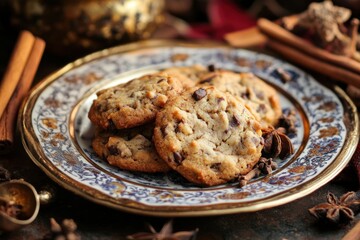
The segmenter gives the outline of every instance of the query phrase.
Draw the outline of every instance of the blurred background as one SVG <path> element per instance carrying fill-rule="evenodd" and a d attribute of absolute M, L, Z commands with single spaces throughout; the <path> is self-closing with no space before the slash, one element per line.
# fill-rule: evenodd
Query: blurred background
<path fill-rule="evenodd" d="M 304 11 L 312 0 L 305 0 L 292 1 L 284 0 L 79 0 L 75 1 L 69 0 L 0 0 L 0 35 L 3 48 L 6 52 L 15 40 L 19 30 L 26 29 L 45 39 L 47 43 L 47 53 L 58 57 L 70 59 L 78 57 L 90 52 L 116 45 L 143 39 L 156 38 L 207 39 L 222 41 L 224 34 L 248 28 L 256 24 L 256 19 L 263 17 L 270 19 L 275 19 L 287 15 Z M 350 8 L 353 12 L 354 17 L 358 17 L 360 12 L 360 0 L 333 0 L 334 4 Z"/>

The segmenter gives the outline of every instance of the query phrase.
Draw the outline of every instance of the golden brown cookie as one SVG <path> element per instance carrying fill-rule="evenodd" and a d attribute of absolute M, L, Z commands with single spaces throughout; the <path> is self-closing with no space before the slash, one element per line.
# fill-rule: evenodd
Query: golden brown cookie
<path fill-rule="evenodd" d="M 126 83 L 97 92 L 97 99 L 94 100 L 88 115 L 89 119 L 96 125 L 104 129 L 118 129 L 129 128 L 141 125 L 154 120 L 156 113 L 162 108 L 170 98 L 177 95 L 190 85 L 194 83 L 188 79 L 187 83 L 184 79 L 179 80 L 176 76 L 170 75 L 166 73 L 155 73 L 138 78 Z"/>
<path fill-rule="evenodd" d="M 248 173 L 258 161 L 260 157 L 264 142 L 262 136 L 261 125 L 239 100 L 227 93 L 222 92 L 211 86 L 203 86 L 190 89 L 168 102 L 165 107 L 157 114 L 154 134 L 154 142 L 157 150 L 162 159 L 171 167 L 191 182 L 207 186 L 211 186 L 225 183 L 235 178 L 239 175 Z"/>
<path fill-rule="evenodd" d="M 150 173 L 161 172 L 166 172 L 170 170 L 170 167 L 159 157 L 151 140 L 152 136 L 153 125 L 146 125 L 148 126 L 143 126 L 132 129 L 121 130 L 114 133 L 98 131 L 92 142 L 92 146 L 95 152 L 103 159 L 107 161 L 112 165 L 124 170 L 137 171 Z"/>

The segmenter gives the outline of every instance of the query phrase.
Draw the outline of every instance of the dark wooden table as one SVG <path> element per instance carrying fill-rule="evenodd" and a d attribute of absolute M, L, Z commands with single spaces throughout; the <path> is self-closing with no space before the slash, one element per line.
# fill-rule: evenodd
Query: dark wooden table
<path fill-rule="evenodd" d="M 354 191 L 358 190 L 357 177 L 352 169 L 348 167 L 334 180 L 307 196 L 285 205 L 256 212 L 209 217 L 179 218 L 174 218 L 174 231 L 181 231 L 199 229 L 198 240 L 228 239 L 339 239 L 346 234 L 349 230 L 360 218 L 358 215 L 355 220 L 344 226 L 335 227 L 318 222 L 308 213 L 308 209 L 319 203 L 324 202 L 327 192 L 333 192 L 337 197 L 349 191 Z M 50 217 L 55 218 L 59 223 L 64 219 L 74 219 L 78 226 L 78 232 L 82 239 L 125 239 L 127 235 L 147 230 L 145 224 L 149 223 L 159 230 L 163 224 L 167 222 L 168 218 L 149 217 L 131 214 L 108 208 L 96 204 L 82 198 L 60 187 L 44 174 L 28 157 L 21 143 L 18 132 L 14 150 L 8 155 L 0 155 L 0 166 L 7 168 L 15 179 L 22 178 L 34 185 L 38 191 L 49 186 L 56 190 L 56 198 L 51 204 L 41 206 L 40 212 L 36 220 L 30 225 L 18 231 L 0 234 L 0 239 L 41 239 L 50 229 Z M 66 64 L 68 60 L 53 57 L 45 53 L 36 77 L 35 82 L 39 81 L 48 74 Z M 4 71 L 16 38 L 12 37 L 5 38 L 3 34 L 1 38 L 0 53 L 0 70 L 1 76 Z"/>

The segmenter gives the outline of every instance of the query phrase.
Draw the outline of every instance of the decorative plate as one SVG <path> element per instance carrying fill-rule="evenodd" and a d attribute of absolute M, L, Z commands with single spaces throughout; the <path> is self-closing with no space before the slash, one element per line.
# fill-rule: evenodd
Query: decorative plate
<path fill-rule="evenodd" d="M 117 47 L 98 52 L 69 64 L 55 73 L 49 76 L 34 88 L 23 107 L 20 118 L 22 138 L 25 148 L 32 159 L 48 176 L 64 187 L 94 202 L 129 212 L 157 216 L 202 216 L 254 211 L 283 204 L 307 195 L 326 183 L 334 177 L 346 166 L 355 150 L 358 139 L 359 126 L 356 109 L 347 96 L 338 88 L 331 90 L 320 84 L 305 72 L 285 62 L 263 54 L 211 44 L 198 45 L 164 41 L 146 41 Z M 278 89 L 284 111 L 291 109 L 296 110 L 296 133 L 290 136 L 295 148 L 295 154 L 283 160 L 277 159 L 279 167 L 273 174 L 253 179 L 246 187 L 239 188 L 237 182 L 214 187 L 201 188 L 189 183 L 176 173 L 160 174 L 148 174 L 123 171 L 109 165 L 94 154 L 90 144 L 94 128 L 86 116 L 96 92 L 100 89 L 124 82 L 141 75 L 171 66 L 184 66 L 193 64 L 214 65 L 218 68 L 228 69 L 240 72 L 251 71 Z M 278 72 L 280 67 L 291 75 L 291 81 L 284 83 Z"/>

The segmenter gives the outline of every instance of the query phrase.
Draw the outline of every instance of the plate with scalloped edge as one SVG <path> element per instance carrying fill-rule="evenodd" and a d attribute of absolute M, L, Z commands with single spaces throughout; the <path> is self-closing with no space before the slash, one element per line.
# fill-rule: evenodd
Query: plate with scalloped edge
<path fill-rule="evenodd" d="M 170 41 L 151 40 L 124 45 L 94 53 L 69 64 L 42 80 L 32 91 L 21 110 L 20 121 L 23 144 L 31 159 L 51 178 L 65 188 L 94 202 L 117 209 L 138 214 L 157 216 L 203 216 L 255 211 L 284 204 L 305 196 L 331 180 L 346 166 L 355 150 L 359 136 L 359 123 L 355 106 L 341 89 L 336 87 L 330 89 L 322 85 L 304 71 L 286 62 L 264 54 L 215 44 L 194 44 Z M 290 136 L 296 153 L 283 160 L 275 159 L 279 166 L 271 175 L 257 177 L 241 189 L 236 182 L 213 187 L 199 187 L 188 182 L 176 173 L 149 174 L 124 171 L 109 165 L 95 154 L 91 147 L 91 139 L 95 129 L 88 119 L 87 114 L 91 104 L 98 90 L 126 82 L 136 77 L 172 66 L 189 66 L 194 64 L 200 64 L 206 66 L 213 64 L 217 67 L 238 72 L 252 72 L 277 89 L 279 93 L 283 111 L 294 109 L 296 113 L 296 133 Z M 291 75 L 291 80 L 284 84 L 279 73 L 279 67 Z"/>

